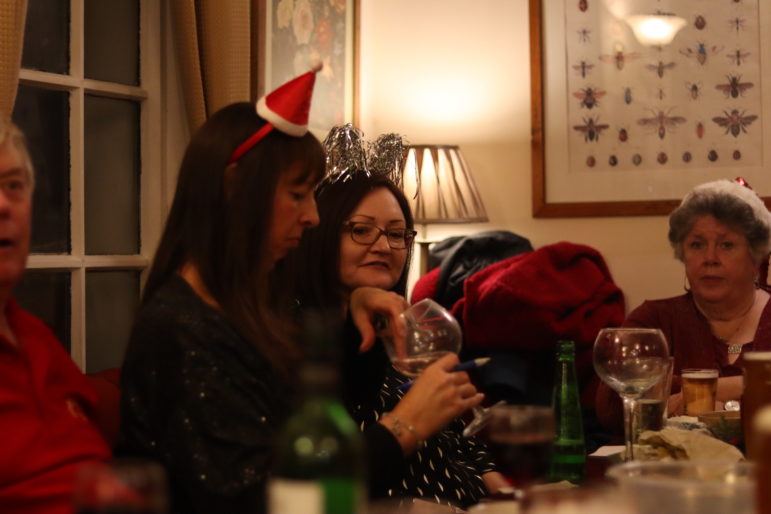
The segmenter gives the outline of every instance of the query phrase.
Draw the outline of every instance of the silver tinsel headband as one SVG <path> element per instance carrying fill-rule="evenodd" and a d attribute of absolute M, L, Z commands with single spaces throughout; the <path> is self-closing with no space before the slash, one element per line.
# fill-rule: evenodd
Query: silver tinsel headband
<path fill-rule="evenodd" d="M 375 141 L 365 142 L 362 132 L 349 123 L 344 125 L 334 127 L 324 141 L 323 145 L 326 152 L 326 166 L 327 180 L 333 182 L 349 180 L 355 173 L 364 173 L 368 176 L 375 175 L 388 177 L 396 186 L 401 187 L 403 171 L 405 143 L 401 135 L 393 133 L 380 135 Z"/>

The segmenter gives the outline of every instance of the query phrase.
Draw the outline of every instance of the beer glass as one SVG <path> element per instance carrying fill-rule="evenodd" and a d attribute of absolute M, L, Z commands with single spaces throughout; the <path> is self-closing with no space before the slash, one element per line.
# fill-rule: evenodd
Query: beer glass
<path fill-rule="evenodd" d="M 718 374 L 718 369 L 696 369 L 690 368 L 681 370 L 682 388 L 682 393 L 685 415 L 694 417 L 704 413 L 714 411 L 716 398 Z"/>
<path fill-rule="evenodd" d="M 670 395 L 674 361 L 674 357 L 669 357 L 666 372 L 662 378 L 649 389 L 641 395 L 637 402 L 634 421 L 635 425 L 635 439 L 644 431 L 656 431 L 661 430 L 665 426 L 668 415 L 668 402 Z"/>
<path fill-rule="evenodd" d="M 743 356 L 744 388 L 741 405 L 741 413 L 747 457 L 752 460 L 757 458 L 756 444 L 753 427 L 753 419 L 755 415 L 764 405 L 771 404 L 771 351 L 769 352 L 745 352 Z"/>
<path fill-rule="evenodd" d="M 602 380 L 622 397 L 624 406 L 624 419 L 626 451 L 626 460 L 634 460 L 634 430 L 633 421 L 637 399 L 666 374 L 669 363 L 669 349 L 663 333 L 658 329 L 636 328 L 604 328 L 598 333 L 593 350 L 593 361 L 596 372 Z"/>

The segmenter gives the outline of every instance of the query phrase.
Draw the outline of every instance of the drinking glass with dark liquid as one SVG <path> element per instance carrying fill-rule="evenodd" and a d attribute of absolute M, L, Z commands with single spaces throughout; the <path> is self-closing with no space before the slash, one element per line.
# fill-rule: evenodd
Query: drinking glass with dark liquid
<path fill-rule="evenodd" d="M 545 481 L 550 466 L 552 447 L 555 434 L 554 410 L 545 406 L 500 404 L 489 408 L 487 422 L 477 435 L 486 440 L 495 460 L 503 474 L 512 480 L 516 488 L 523 489 L 530 485 Z"/>
<path fill-rule="evenodd" d="M 157 463 L 141 459 L 117 459 L 111 462 L 86 464 L 79 469 L 75 479 L 73 505 L 75 514 L 166 514 L 168 506 L 167 484 L 164 469 Z"/>

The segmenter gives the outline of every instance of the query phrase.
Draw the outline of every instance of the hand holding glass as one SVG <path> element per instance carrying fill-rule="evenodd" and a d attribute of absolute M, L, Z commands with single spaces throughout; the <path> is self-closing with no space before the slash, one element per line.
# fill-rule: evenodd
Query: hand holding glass
<path fill-rule="evenodd" d="M 633 418 L 637 399 L 666 374 L 669 363 L 669 352 L 666 340 L 662 332 L 658 329 L 630 328 L 607 328 L 600 331 L 595 341 L 593 352 L 594 367 L 600 378 L 622 397 L 624 405 L 624 419 L 626 451 L 626 460 L 633 460 L 634 431 Z"/>

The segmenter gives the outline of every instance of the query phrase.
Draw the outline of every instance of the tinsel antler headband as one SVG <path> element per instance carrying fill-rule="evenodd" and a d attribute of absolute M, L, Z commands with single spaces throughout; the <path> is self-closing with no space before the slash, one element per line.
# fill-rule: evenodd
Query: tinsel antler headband
<path fill-rule="evenodd" d="M 388 177 L 396 186 L 401 187 L 404 161 L 404 152 L 405 144 L 402 136 L 394 133 L 381 134 L 375 141 L 366 142 L 361 131 L 350 123 L 334 127 L 327 136 L 324 142 L 327 163 L 326 168 L 328 182 L 346 181 L 358 173 L 364 173 L 368 176 L 374 175 Z"/>

